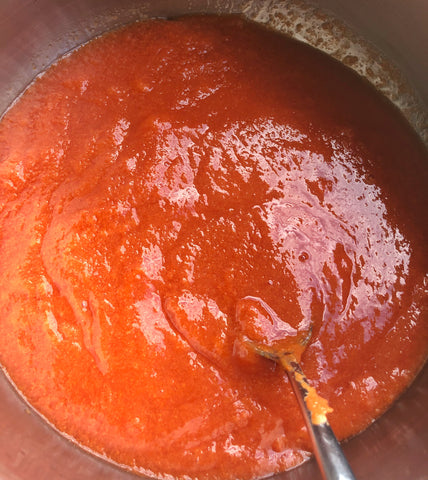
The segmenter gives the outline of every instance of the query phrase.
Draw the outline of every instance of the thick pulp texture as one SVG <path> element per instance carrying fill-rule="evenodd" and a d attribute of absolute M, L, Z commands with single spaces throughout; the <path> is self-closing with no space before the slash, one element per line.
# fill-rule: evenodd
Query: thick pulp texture
<path fill-rule="evenodd" d="M 94 40 L 56 63 L 24 93 L 0 123 L 0 360 L 21 392 L 51 423 L 83 445 L 134 470 L 154 475 L 206 479 L 248 479 L 291 468 L 307 458 L 311 447 L 299 408 L 284 371 L 266 358 L 252 358 L 236 343 L 236 303 L 244 296 L 260 297 L 297 331 L 313 320 L 312 338 L 300 361 L 308 378 L 335 411 L 328 417 L 339 439 L 357 433 L 378 417 L 407 385 L 424 362 L 428 341 L 425 289 L 427 262 L 423 254 L 427 239 L 427 185 L 426 152 L 395 109 L 350 71 L 313 49 L 237 18 L 196 17 L 138 23 Z M 184 332 L 176 328 L 173 319 L 181 315 Z"/>

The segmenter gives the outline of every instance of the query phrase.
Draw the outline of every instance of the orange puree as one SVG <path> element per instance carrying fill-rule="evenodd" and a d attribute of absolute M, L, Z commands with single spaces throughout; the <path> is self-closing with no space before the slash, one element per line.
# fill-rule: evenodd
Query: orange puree
<path fill-rule="evenodd" d="M 297 372 L 295 375 L 296 381 L 306 390 L 307 394 L 305 398 L 305 402 L 308 409 L 311 415 L 311 420 L 314 425 L 319 425 L 328 422 L 327 414 L 332 413 L 333 409 L 329 405 L 326 399 L 319 396 L 317 392 L 314 388 L 310 386 L 305 378 L 302 374 Z M 285 367 L 288 369 L 290 367 Z"/>
<path fill-rule="evenodd" d="M 301 325 L 298 331 L 283 320 L 260 298 L 248 296 L 238 301 L 237 305 L 236 320 L 238 325 L 234 349 L 234 353 L 240 359 L 244 358 L 248 363 L 248 359 L 256 360 L 259 355 L 279 363 L 291 374 L 304 391 L 304 399 L 306 406 L 310 413 L 312 424 L 327 423 L 327 414 L 333 411 L 326 399 L 319 396 L 314 388 L 310 386 L 299 365 L 303 353 L 311 337 L 312 329 L 310 316 L 305 319 L 309 323 L 304 331 Z M 244 350 L 246 355 L 241 355 Z"/>
<path fill-rule="evenodd" d="M 425 360 L 428 342 L 426 282 L 427 206 L 427 154 L 398 112 L 363 81 L 335 61 L 306 46 L 238 18 L 194 17 L 138 23 L 97 38 L 59 61 L 32 84 L 4 116 L 0 124 L 0 360 L 18 389 L 45 418 L 80 444 L 135 471 L 163 477 L 210 479 L 250 479 L 291 468 L 309 457 L 311 446 L 298 405 L 283 369 L 260 357 L 248 369 L 233 355 L 237 300 L 248 295 L 261 298 L 297 331 L 310 317 L 314 323 L 312 338 L 300 361 L 313 386 L 335 411 L 328 418 L 339 439 L 359 432 L 380 415 L 409 383 Z M 205 355 L 175 327 L 166 310 L 184 318 L 186 333 L 205 338 Z"/>

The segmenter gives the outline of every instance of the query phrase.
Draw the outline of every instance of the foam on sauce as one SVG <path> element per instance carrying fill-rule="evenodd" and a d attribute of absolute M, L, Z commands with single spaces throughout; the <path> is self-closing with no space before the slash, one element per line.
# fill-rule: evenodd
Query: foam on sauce
<path fill-rule="evenodd" d="M 164 478 L 249 479 L 289 469 L 308 458 L 311 446 L 297 402 L 283 369 L 263 358 L 252 358 L 250 369 L 241 367 L 247 353 L 235 346 L 236 304 L 244 296 L 260 297 L 295 329 L 313 319 L 312 339 L 301 358 L 301 365 L 311 383 L 334 410 L 328 418 L 339 439 L 358 433 L 380 415 L 409 383 L 425 360 L 428 344 L 426 255 L 427 153 L 397 111 L 356 75 L 315 50 L 238 18 L 195 17 L 169 21 L 158 20 L 135 24 L 90 42 L 54 65 L 24 93 L 0 122 L 0 360 L 17 387 L 43 416 L 82 445 L 134 470 Z M 185 333 L 204 339 L 206 354 L 187 341 Z M 177 331 L 170 319 L 171 314 L 182 316 L 187 332 Z"/>

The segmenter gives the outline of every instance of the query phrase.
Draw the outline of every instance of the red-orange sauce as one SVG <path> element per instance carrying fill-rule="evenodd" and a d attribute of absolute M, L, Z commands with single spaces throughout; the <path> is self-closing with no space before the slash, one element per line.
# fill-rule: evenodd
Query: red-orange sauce
<path fill-rule="evenodd" d="M 306 317 L 305 323 L 310 322 L 297 330 L 282 319 L 260 298 L 248 296 L 237 302 L 236 320 L 237 324 L 234 348 L 234 353 L 241 359 L 256 361 L 260 355 L 282 365 L 285 369 L 305 391 L 304 401 L 310 413 L 312 423 L 318 425 L 328 423 L 327 414 L 333 411 L 326 399 L 320 397 L 314 388 L 310 386 L 299 365 L 303 353 L 310 340 L 312 332 L 311 317 Z M 194 339 L 185 332 L 186 338 Z M 199 345 L 194 346 L 203 354 L 202 350 L 198 349 Z"/>
<path fill-rule="evenodd" d="M 31 85 L 0 122 L 0 360 L 21 392 L 51 423 L 83 445 L 134 470 L 155 475 L 205 479 L 249 479 L 293 467 L 308 457 L 311 447 L 298 405 L 283 369 L 262 357 L 248 370 L 233 355 L 236 301 L 247 295 L 260 297 L 295 329 L 310 316 L 314 322 L 313 336 L 300 361 L 311 383 L 335 410 L 328 418 L 339 439 L 357 433 L 378 417 L 408 384 L 423 363 L 428 346 L 428 323 L 426 317 L 427 154 L 398 112 L 360 78 L 317 51 L 237 18 L 195 18 L 142 22 L 100 37 L 60 60 Z M 187 317 L 189 333 L 205 334 L 212 357 L 199 353 L 169 321 L 164 310 L 166 298 Z"/>

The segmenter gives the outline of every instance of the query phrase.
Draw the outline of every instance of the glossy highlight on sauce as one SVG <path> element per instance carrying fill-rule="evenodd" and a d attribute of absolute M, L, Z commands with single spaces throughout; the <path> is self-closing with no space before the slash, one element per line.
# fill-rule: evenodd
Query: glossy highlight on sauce
<path fill-rule="evenodd" d="M 312 338 L 301 358 L 301 366 L 317 391 L 334 409 L 328 419 L 339 439 L 356 434 L 378 417 L 408 384 L 425 361 L 428 343 L 426 243 L 427 153 L 397 111 L 359 78 L 339 64 L 307 46 L 234 17 L 191 17 L 138 23 L 97 38 L 59 61 L 29 87 L 0 123 L 0 361 L 19 390 L 49 422 L 83 446 L 133 470 L 161 478 L 250 479 L 292 468 L 309 457 L 311 446 L 298 405 L 284 371 L 268 360 L 236 351 L 236 303 L 245 296 L 260 297 L 296 330 L 313 320 Z M 181 319 L 182 332 L 174 324 L 174 315 Z M 205 340 L 194 346 L 188 338 Z"/>
<path fill-rule="evenodd" d="M 298 329 L 294 328 L 284 320 L 280 318 L 274 310 L 261 299 L 257 297 L 248 296 L 238 300 L 236 310 L 237 333 L 235 342 L 257 346 L 260 345 L 267 353 L 272 352 L 273 356 L 277 353 L 282 352 L 293 357 L 296 361 L 300 361 L 302 355 L 311 338 L 312 332 L 312 325 L 311 318 L 307 317 L 305 320 L 307 324 L 303 326 L 299 325 Z"/>

